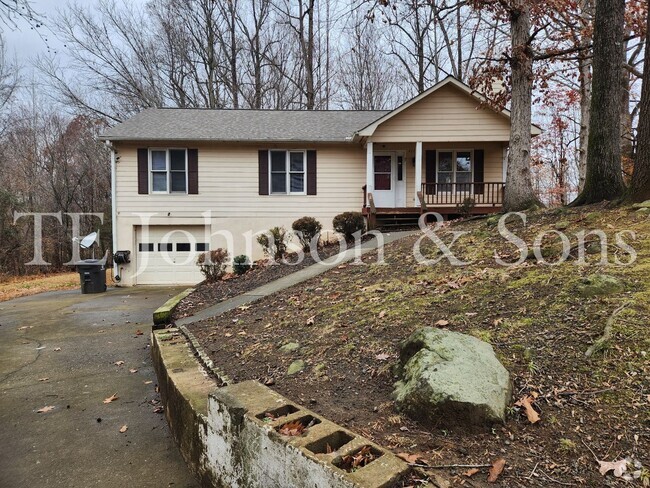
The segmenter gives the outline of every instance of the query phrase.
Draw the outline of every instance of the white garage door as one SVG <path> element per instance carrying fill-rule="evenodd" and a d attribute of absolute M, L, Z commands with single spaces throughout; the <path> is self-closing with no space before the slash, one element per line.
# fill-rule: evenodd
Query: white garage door
<path fill-rule="evenodd" d="M 136 233 L 136 248 L 137 258 L 135 283 L 140 284 L 153 284 L 157 285 L 178 284 L 196 284 L 204 279 L 196 263 L 197 256 L 202 252 L 209 250 L 209 245 L 206 241 L 206 233 L 203 226 L 151 226 L 147 229 L 138 226 Z"/>

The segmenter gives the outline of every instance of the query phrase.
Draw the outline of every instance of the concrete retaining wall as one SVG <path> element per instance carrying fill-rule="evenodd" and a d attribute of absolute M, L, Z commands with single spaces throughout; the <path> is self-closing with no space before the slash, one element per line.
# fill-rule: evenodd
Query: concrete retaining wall
<path fill-rule="evenodd" d="M 196 353 L 176 328 L 152 332 L 152 349 L 162 397 L 171 431 L 189 465 L 204 487 L 246 487 L 282 488 L 293 487 L 338 488 L 365 487 L 371 488 L 390 487 L 409 470 L 409 466 L 390 452 L 364 438 L 325 419 L 255 381 L 248 381 L 217 388 L 217 381 L 209 378 L 195 357 Z M 351 472 L 338 468 L 344 456 L 355 453 L 369 445 L 376 458 L 367 465 Z M 297 419 L 311 424 L 301 436 L 286 436 L 278 433 L 283 425 Z"/>

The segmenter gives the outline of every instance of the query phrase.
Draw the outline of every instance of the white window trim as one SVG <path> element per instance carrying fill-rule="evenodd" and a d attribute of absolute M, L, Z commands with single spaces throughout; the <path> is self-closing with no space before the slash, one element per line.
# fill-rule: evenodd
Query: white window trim
<path fill-rule="evenodd" d="M 436 150 L 436 181 L 437 185 L 441 185 L 445 184 L 439 181 L 438 182 L 439 168 L 439 158 L 441 152 L 452 152 L 452 167 L 453 179 L 452 184 L 457 184 L 456 177 L 456 156 L 458 152 L 470 152 L 470 163 L 471 168 L 470 175 L 470 184 L 474 182 L 474 166 L 475 162 L 473 149 L 461 149 L 440 149 Z M 452 192 L 447 191 L 437 193 L 450 193 Z M 473 185 L 470 192 L 473 193 Z M 468 173 L 466 172 L 460 172 L 463 173 Z"/>
<path fill-rule="evenodd" d="M 151 194 L 166 195 L 164 194 L 179 195 L 188 195 L 188 149 L 180 147 L 156 147 L 148 149 L 149 190 Z M 185 152 L 185 191 L 171 191 L 171 173 L 172 175 L 170 155 L 171 150 L 181 150 Z M 166 191 L 154 191 L 153 186 L 153 179 L 152 175 L 154 171 L 152 167 L 152 151 L 165 151 L 166 155 L 166 167 L 165 171 L 167 175 L 167 187 Z M 162 172 L 162 170 L 154 170 L 157 172 Z"/>
<path fill-rule="evenodd" d="M 268 150 L 268 170 L 269 192 L 270 196 L 304 195 L 307 195 L 308 174 L 307 167 L 307 150 L 301 149 L 289 149 L 277 148 Z M 271 153 L 273 152 L 285 152 L 285 160 L 286 188 L 286 192 L 272 192 L 272 164 Z M 291 173 L 290 168 L 290 153 L 303 153 L 303 173 L 304 177 L 303 184 L 303 192 L 294 192 L 290 191 L 290 177 Z"/>

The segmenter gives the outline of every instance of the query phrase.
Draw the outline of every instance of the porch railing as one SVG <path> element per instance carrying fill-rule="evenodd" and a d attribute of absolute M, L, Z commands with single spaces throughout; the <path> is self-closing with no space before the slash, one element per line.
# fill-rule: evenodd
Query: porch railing
<path fill-rule="evenodd" d="M 497 206 L 502 204 L 503 200 L 503 194 L 505 183 L 501 182 L 472 182 L 468 183 L 422 183 L 422 192 L 427 206 L 443 205 L 448 206 L 454 206 L 463 203 L 467 198 L 472 199 L 475 205 L 488 205 Z"/>

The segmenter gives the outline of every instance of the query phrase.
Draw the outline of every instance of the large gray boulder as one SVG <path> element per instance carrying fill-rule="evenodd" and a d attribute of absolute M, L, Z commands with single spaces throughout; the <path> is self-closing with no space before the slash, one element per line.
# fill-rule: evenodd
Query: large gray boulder
<path fill-rule="evenodd" d="M 506 409 L 511 397 L 510 375 L 496 357 L 491 345 L 472 336 L 430 327 L 426 327 L 416 331 L 402 343 L 398 372 L 400 379 L 395 385 L 393 394 L 399 409 L 413 418 L 432 425 L 480 425 L 504 421 Z"/>

